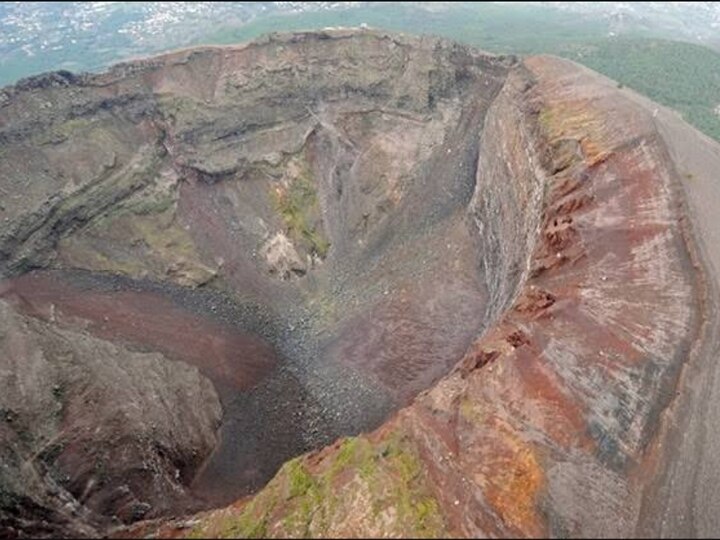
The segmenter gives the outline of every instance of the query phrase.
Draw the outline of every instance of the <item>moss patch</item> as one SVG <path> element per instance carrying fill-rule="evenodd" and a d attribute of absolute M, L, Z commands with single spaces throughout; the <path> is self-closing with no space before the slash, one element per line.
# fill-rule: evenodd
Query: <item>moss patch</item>
<path fill-rule="evenodd" d="M 289 497 L 291 498 L 306 495 L 314 486 L 314 481 L 298 458 L 290 462 L 286 466 L 286 471 L 289 483 Z"/>
<path fill-rule="evenodd" d="M 241 512 L 223 511 L 213 514 L 202 527 L 192 532 L 222 537 L 256 537 L 264 535 L 272 537 L 375 536 L 382 534 L 415 537 L 437 537 L 445 535 L 445 527 L 438 503 L 431 494 L 424 469 L 411 440 L 393 433 L 388 439 L 378 444 L 373 444 L 364 438 L 346 438 L 333 452 L 323 459 L 301 457 L 286 463 L 268 486 L 263 490 Z"/>
<path fill-rule="evenodd" d="M 286 227 L 288 236 L 311 253 L 323 258 L 327 255 L 330 245 L 322 229 L 321 211 L 317 195 L 317 191 L 307 164 L 303 162 L 299 168 L 299 172 L 289 183 L 286 187 L 275 187 L 271 192 L 276 210 L 280 215 Z"/>

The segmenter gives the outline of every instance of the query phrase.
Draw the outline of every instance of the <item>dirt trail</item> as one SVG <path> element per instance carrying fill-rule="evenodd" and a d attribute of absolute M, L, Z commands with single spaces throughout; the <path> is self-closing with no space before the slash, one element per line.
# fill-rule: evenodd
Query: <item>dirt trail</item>
<path fill-rule="evenodd" d="M 676 164 L 687 200 L 688 213 L 697 244 L 707 270 L 704 338 L 687 367 L 686 375 L 678 391 L 677 403 L 668 416 L 668 435 L 663 443 L 666 448 L 665 462 L 658 468 L 662 472 L 647 495 L 638 531 L 641 536 L 678 537 L 713 537 L 720 528 L 720 491 L 716 488 L 720 482 L 720 434 L 717 429 L 717 420 L 720 416 L 720 320 L 718 312 L 718 292 L 720 288 L 720 223 L 717 218 L 720 205 L 720 145 L 699 133 L 685 122 L 673 111 L 645 102 L 655 112 L 655 122 Z"/>
<path fill-rule="evenodd" d="M 705 286 L 703 335 L 685 365 L 674 403 L 667 411 L 665 418 L 665 435 L 658 444 L 661 458 L 657 466 L 658 475 L 646 488 L 636 532 L 636 536 L 669 538 L 690 537 L 714 537 L 720 528 L 720 456 L 716 449 L 720 447 L 720 433 L 717 429 L 717 420 L 720 416 L 720 317 L 718 309 L 720 294 L 720 225 L 718 210 L 720 206 L 720 145 L 685 122 L 677 112 L 662 106 L 628 89 L 623 89 L 622 93 L 652 113 L 655 126 L 665 142 L 678 174 L 687 205 L 686 214 L 697 250 L 705 269 Z M 617 84 L 604 77 L 595 76 L 611 86 Z"/>

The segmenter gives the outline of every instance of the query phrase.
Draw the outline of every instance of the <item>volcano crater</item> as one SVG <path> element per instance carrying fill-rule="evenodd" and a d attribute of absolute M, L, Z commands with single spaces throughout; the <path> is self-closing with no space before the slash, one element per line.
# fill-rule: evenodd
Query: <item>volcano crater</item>
<path fill-rule="evenodd" d="M 34 465 L 42 475 L 51 474 L 61 493 L 91 509 L 96 520 L 117 516 L 124 521 L 228 503 L 263 486 L 286 460 L 343 436 L 370 431 L 452 369 L 473 340 L 510 300 L 521 277 L 536 215 L 521 206 L 532 201 L 535 182 L 519 198 L 494 178 L 510 166 L 495 143 L 483 146 L 485 119 L 505 84 L 525 92 L 532 81 L 513 57 L 494 57 L 442 40 L 350 31 L 271 36 L 244 46 L 195 49 L 116 66 L 99 75 L 57 73 L 28 79 L 3 91 L 0 169 L 4 191 L 15 193 L 0 210 L 6 226 L 0 234 L 0 303 L 21 337 L 12 350 L 31 347 L 49 364 L 57 363 L 57 342 L 64 341 L 73 368 L 87 375 L 69 377 L 49 368 L 33 384 L 40 399 L 58 409 L 51 417 L 31 405 L 17 415 L 44 420 L 13 436 L 22 453 L 51 441 L 52 455 Z M 131 377 L 143 379 L 143 366 L 128 360 L 153 356 L 172 389 L 180 364 L 194 366 L 213 388 L 195 380 L 180 398 L 203 409 L 199 426 L 182 435 L 170 430 L 155 442 L 157 424 L 180 422 L 184 408 L 115 388 L 105 365 L 88 376 L 86 357 L 73 348 L 71 334 L 86 336 L 89 357 L 110 346 Z M 25 487 L 22 501 L 53 499 L 44 486 Z M 90 435 L 87 416 L 107 427 Z M 128 403 L 146 411 L 138 417 L 124 412 Z M 101 401 L 108 409 L 94 416 L 86 411 Z"/>

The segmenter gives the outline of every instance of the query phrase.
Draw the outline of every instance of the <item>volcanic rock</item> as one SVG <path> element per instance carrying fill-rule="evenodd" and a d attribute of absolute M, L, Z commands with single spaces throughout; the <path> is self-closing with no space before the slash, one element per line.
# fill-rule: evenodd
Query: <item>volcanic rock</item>
<path fill-rule="evenodd" d="M 705 183 L 720 153 L 710 140 L 686 147 L 697 133 L 644 99 L 570 62 L 551 57 L 498 57 L 444 40 L 396 35 L 362 29 L 274 35 L 241 46 L 197 48 L 122 64 L 98 75 L 59 73 L 33 77 L 6 89 L 0 115 L 0 319 L 0 395 L 3 468 L 0 472 L 0 526 L 9 534 L 264 536 L 579 536 L 702 533 L 713 523 L 711 503 L 697 502 L 704 516 L 688 526 L 657 521 L 658 514 L 685 515 L 684 503 L 667 490 L 675 481 L 694 494 L 687 469 L 720 470 L 696 438 L 704 431 L 699 416 L 716 402 L 682 394 L 689 383 L 708 389 L 715 300 L 711 215 L 714 187 L 682 180 L 689 167 Z M 690 418 L 687 444 L 676 417 Z"/>

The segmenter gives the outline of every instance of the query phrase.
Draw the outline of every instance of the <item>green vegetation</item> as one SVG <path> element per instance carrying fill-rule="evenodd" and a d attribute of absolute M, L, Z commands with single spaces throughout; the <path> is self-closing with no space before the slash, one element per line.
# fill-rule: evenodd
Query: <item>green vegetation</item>
<path fill-rule="evenodd" d="M 79 268 L 123 274 L 134 277 L 147 275 L 159 278 L 170 277 L 183 284 L 201 285 L 209 282 L 216 277 L 216 269 L 203 263 L 192 238 L 178 223 L 175 216 L 175 198 L 172 193 L 157 190 L 143 198 L 130 198 L 121 205 L 108 209 L 107 213 L 98 216 L 78 234 L 63 238 L 57 243 L 64 261 Z M 182 271 L 171 277 L 167 269 L 174 265 Z M 130 247 L 117 250 L 118 240 Z"/>
<path fill-rule="evenodd" d="M 551 110 L 547 108 L 543 108 L 540 112 L 538 116 L 538 121 L 540 125 L 544 130 L 549 131 L 553 122 L 553 118 Z"/>
<path fill-rule="evenodd" d="M 228 518 L 226 521 L 226 526 L 222 528 L 222 532 L 218 536 L 221 538 L 267 538 L 267 528 L 266 517 L 269 513 L 265 513 L 261 508 L 259 513 L 254 500 L 248 506 L 246 510 L 237 518 Z M 202 534 L 197 538 L 203 538 Z"/>
<path fill-rule="evenodd" d="M 406 3 L 359 6 L 337 10 L 322 10 L 260 16 L 241 26 L 210 26 L 200 29 L 186 45 L 236 43 L 253 39 L 270 32 L 318 29 L 335 26 L 357 26 L 364 24 L 372 27 L 417 34 L 436 35 L 463 42 L 496 53 L 534 54 L 543 53 L 556 54 L 577 61 L 618 81 L 620 87 L 627 86 L 681 113 L 686 120 L 708 135 L 720 140 L 720 115 L 714 111 L 720 104 L 720 53 L 702 46 L 659 39 L 673 36 L 665 29 L 652 30 L 636 26 L 626 29 L 626 38 L 609 37 L 611 23 L 603 17 L 583 17 L 571 12 L 532 5 L 500 5 L 492 3 L 459 3 L 451 6 L 438 4 L 422 7 Z M 79 44 L 68 44 L 64 49 L 29 58 L 24 54 L 4 60 L 0 82 L 6 83 L 30 73 L 55 68 L 63 64 L 72 69 L 96 69 L 112 61 L 132 44 L 126 38 L 118 36 L 114 47 L 94 48 Z M 74 126 L 69 125 L 47 136 L 63 137 Z M 129 14 L 118 13 L 108 25 L 120 24 Z M 174 41 L 155 45 L 153 49 L 178 46 Z M 317 237 L 318 254 L 328 247 Z"/>
<path fill-rule="evenodd" d="M 336 523 L 332 518 L 339 510 L 344 516 L 354 512 L 354 519 L 361 523 L 366 520 L 370 529 L 374 520 L 382 520 L 381 512 L 394 507 L 398 516 L 396 533 L 410 534 L 414 537 L 436 537 L 442 534 L 444 525 L 437 501 L 428 493 L 424 471 L 416 451 L 399 434 L 392 434 L 386 442 L 374 445 L 364 438 L 351 438 L 343 441 L 331 460 L 321 462 L 312 473 L 303 458 L 297 458 L 286 463 L 275 478 L 237 515 L 224 516 L 199 526 L 191 532 L 195 536 L 215 532 L 214 525 L 219 526 L 219 537 L 257 537 L 268 534 L 295 537 L 305 537 L 327 534 L 329 523 Z M 369 497 L 369 506 L 357 505 L 357 490 Z M 281 527 L 281 531 L 268 529 L 273 522 Z"/>
<path fill-rule="evenodd" d="M 140 198 L 132 203 L 131 208 L 133 213 L 139 216 L 144 216 L 154 214 L 163 214 L 175 207 L 175 199 L 171 193 L 160 193 L 152 197 Z"/>
<path fill-rule="evenodd" d="M 463 397 L 460 403 L 459 411 L 463 418 L 468 422 L 476 424 L 480 424 L 484 419 L 484 415 L 480 406 L 467 397 Z"/>
<path fill-rule="evenodd" d="M 326 256 L 330 246 L 322 230 L 320 214 L 320 208 L 316 189 L 307 167 L 304 167 L 299 175 L 291 181 L 287 189 L 272 191 L 276 208 L 286 225 L 290 237 L 296 241 L 306 246 L 309 252 L 316 254 L 322 258 Z"/>
<path fill-rule="evenodd" d="M 313 479 L 304 467 L 299 459 L 295 459 L 288 463 L 286 470 L 289 482 L 289 497 L 291 498 L 306 495 L 314 486 Z"/>
<path fill-rule="evenodd" d="M 36 143 L 42 145 L 60 142 L 72 136 L 77 137 L 86 137 L 92 132 L 95 121 L 80 117 L 81 118 L 73 118 L 53 125 L 48 129 L 35 135 Z"/>
<path fill-rule="evenodd" d="M 292 531 L 293 536 L 309 537 L 313 519 L 316 512 L 321 512 L 324 519 L 323 499 L 328 500 L 331 496 L 322 478 L 318 483 L 307 471 L 299 458 L 288 463 L 284 468 L 288 478 L 289 488 L 289 498 L 299 499 L 290 512 L 283 520 L 283 525 L 287 531 Z"/>
<path fill-rule="evenodd" d="M 421 464 L 415 455 L 407 452 L 398 446 L 391 449 L 387 457 L 399 474 L 400 480 L 394 487 L 394 493 L 397 501 L 399 514 L 401 517 L 409 518 L 411 522 L 415 524 L 415 532 L 418 537 L 432 536 L 428 531 L 430 518 L 438 512 L 437 503 L 431 497 L 423 497 L 417 500 L 410 488 L 422 472 Z"/>

